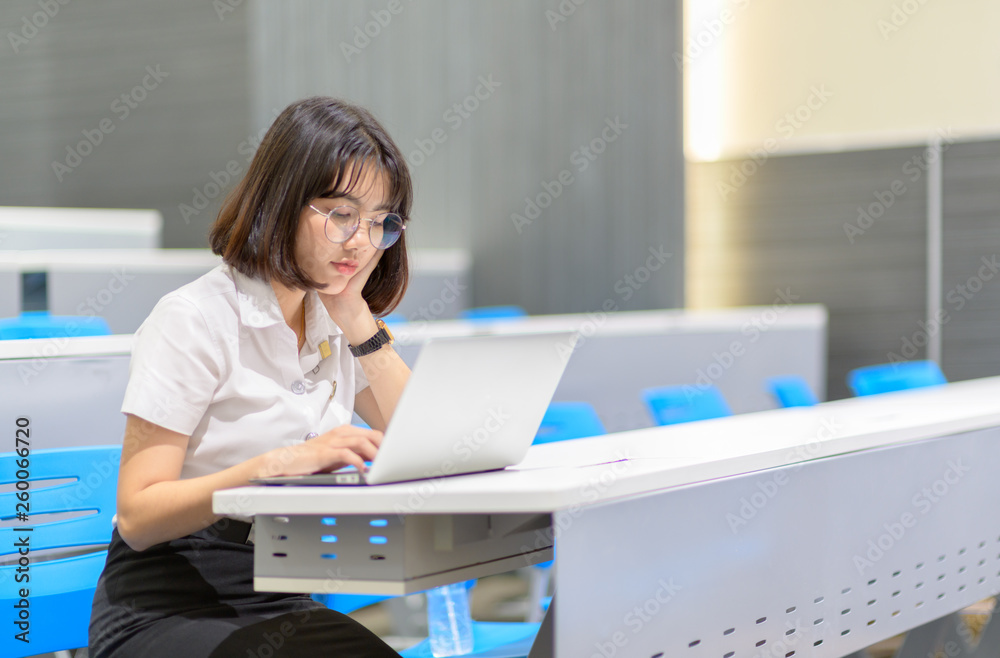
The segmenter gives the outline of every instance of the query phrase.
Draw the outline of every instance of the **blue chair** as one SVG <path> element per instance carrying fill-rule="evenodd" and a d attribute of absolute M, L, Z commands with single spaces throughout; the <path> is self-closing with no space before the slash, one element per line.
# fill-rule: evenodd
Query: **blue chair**
<path fill-rule="evenodd" d="M 52 316 L 46 311 L 23 312 L 19 317 L 0 319 L 0 340 L 64 337 L 111 335 L 111 331 L 105 319 L 95 316 Z"/>
<path fill-rule="evenodd" d="M 534 445 L 601 435 L 605 434 L 606 430 L 596 412 L 590 404 L 585 402 L 560 402 L 551 402 L 547 409 L 533 442 Z"/>
<path fill-rule="evenodd" d="M 16 639 L 15 634 L 21 632 L 14 623 L 0 637 L 0 656 L 18 658 L 88 646 L 88 628 L 95 587 L 106 560 L 107 550 L 81 553 L 87 547 L 107 546 L 112 533 L 112 519 L 116 509 L 116 493 L 121 446 L 87 447 L 32 451 L 25 457 L 10 452 L 0 455 L 0 484 L 11 490 L 0 494 L 0 514 L 3 521 L 13 521 L 16 525 L 0 528 L 0 555 L 17 554 L 19 542 L 26 536 L 32 554 L 47 549 L 62 549 L 67 556 L 41 561 L 34 557 L 30 564 L 30 583 L 18 582 L 18 564 L 0 567 L 0 608 L 17 612 L 21 588 L 27 588 L 30 620 L 29 644 Z M 15 522 L 18 502 L 30 504 L 27 521 Z M 88 515 L 66 518 L 64 513 L 89 511 Z M 73 480 L 45 486 L 43 480 Z M 17 530 L 21 527 L 32 527 L 31 533 Z M 27 494 L 28 501 L 20 501 L 18 494 Z M 59 515 L 54 519 L 42 519 L 43 515 Z M 27 481 L 27 489 L 18 484 Z"/>
<path fill-rule="evenodd" d="M 325 605 L 331 609 L 344 614 L 348 614 L 365 607 L 375 604 L 394 597 L 379 595 L 355 594 L 319 594 L 315 593 L 310 596 L 314 600 Z"/>
<path fill-rule="evenodd" d="M 710 384 L 706 389 L 690 385 L 644 388 L 641 394 L 648 411 L 656 423 L 660 426 L 723 417 L 732 415 L 730 408 L 719 390 Z"/>
<path fill-rule="evenodd" d="M 477 322 L 487 322 L 501 320 L 513 320 L 522 318 L 528 315 L 525 309 L 519 306 L 513 305 L 503 305 L 501 306 L 495 306 L 479 307 L 462 310 L 457 314 L 460 319 Z"/>
<path fill-rule="evenodd" d="M 769 377 L 766 382 L 769 391 L 781 407 L 785 408 L 792 407 L 815 406 L 819 401 L 803 377 L 795 375 Z"/>
<path fill-rule="evenodd" d="M 930 386 L 946 384 L 947 380 L 937 364 L 933 361 L 923 360 L 867 366 L 850 371 L 847 376 L 847 384 L 857 397 Z"/>

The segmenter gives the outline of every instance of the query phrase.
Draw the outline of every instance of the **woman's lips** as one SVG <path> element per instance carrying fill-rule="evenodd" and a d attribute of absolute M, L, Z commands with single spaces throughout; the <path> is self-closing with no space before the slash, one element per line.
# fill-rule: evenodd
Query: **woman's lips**
<path fill-rule="evenodd" d="M 355 261 L 341 261 L 332 263 L 339 273 L 343 275 L 352 275 L 357 269 L 359 264 Z"/>

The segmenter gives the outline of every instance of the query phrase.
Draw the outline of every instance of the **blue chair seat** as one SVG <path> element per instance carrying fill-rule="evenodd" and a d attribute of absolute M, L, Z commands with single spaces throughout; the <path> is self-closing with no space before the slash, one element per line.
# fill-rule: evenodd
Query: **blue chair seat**
<path fill-rule="evenodd" d="M 526 658 L 540 627 L 539 623 L 490 622 L 473 621 L 473 652 L 464 655 L 481 658 Z M 429 638 L 399 653 L 405 658 L 432 658 Z"/>
<path fill-rule="evenodd" d="M 32 451 L 30 476 L 25 479 L 30 482 L 31 550 L 56 549 L 86 550 L 90 547 L 103 546 L 110 541 L 116 498 L 116 488 L 121 450 L 121 446 L 95 446 Z M 16 640 L 13 624 L 0 637 L 0 654 L 6 658 L 18 658 L 87 646 L 89 621 L 96 584 L 106 561 L 106 549 L 79 555 L 62 556 L 31 564 L 30 599 L 30 644 Z M 15 509 L 17 491 L 9 486 L 19 481 L 16 453 L 5 453 L 0 456 L 0 485 L 11 490 L 0 493 L 0 514 L 7 521 Z M 0 528 L 0 556 L 16 552 L 15 543 L 19 535 L 14 526 Z M 0 605 L 6 610 L 13 610 L 19 599 L 19 588 L 0 586 Z M 0 583 L 14 585 L 18 565 L 0 566 Z M 65 518 L 64 513 L 89 512 L 81 517 Z M 61 515 L 53 520 L 43 520 L 46 515 Z M 44 486 L 42 482 L 70 480 Z"/>
<path fill-rule="evenodd" d="M 648 411 L 659 426 L 723 417 L 732 415 L 730 408 L 719 390 L 711 385 L 705 388 L 688 385 L 650 388 L 644 389 L 641 393 Z"/>
<path fill-rule="evenodd" d="M 849 371 L 847 378 L 848 385 L 856 396 L 865 396 L 944 384 L 948 383 L 938 365 L 934 361 L 921 360 L 868 366 Z"/>
<path fill-rule="evenodd" d="M 547 409 L 532 444 L 541 444 L 594 436 L 604 435 L 606 431 L 596 412 L 590 404 L 585 402 L 552 402 Z"/>
<path fill-rule="evenodd" d="M 30 645 L 14 638 L 21 630 L 12 623 L 0 639 L 0 655 L 13 658 L 49 653 L 88 645 L 88 621 L 97 582 L 106 562 L 107 550 L 46 562 L 32 562 L 29 603 L 30 608 Z M 14 586 L 17 566 L 0 567 L 0 582 L 8 584 L 9 593 L 1 599 L 4 609 L 16 612 L 17 590 Z"/>
<path fill-rule="evenodd" d="M 26 312 L 17 317 L 0 319 L 0 340 L 50 338 L 110 335 L 111 331 L 105 319 L 95 316 L 53 316 L 44 312 Z"/>
<path fill-rule="evenodd" d="M 487 322 L 501 320 L 515 320 L 528 316 L 527 312 L 522 307 L 513 305 L 507 305 L 503 306 L 494 306 L 480 307 L 463 310 L 458 313 L 458 317 L 462 320 Z"/>
<path fill-rule="evenodd" d="M 767 388 L 782 408 L 808 406 L 815 406 L 819 401 L 804 378 L 798 375 L 773 376 L 766 380 Z"/>

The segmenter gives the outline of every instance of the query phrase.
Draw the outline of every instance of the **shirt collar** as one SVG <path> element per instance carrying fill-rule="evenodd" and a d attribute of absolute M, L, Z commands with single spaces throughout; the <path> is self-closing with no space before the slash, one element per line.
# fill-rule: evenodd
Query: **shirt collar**
<path fill-rule="evenodd" d="M 230 268 L 237 292 L 241 321 L 246 327 L 261 328 L 283 323 L 284 319 L 274 291 L 269 282 L 259 278 L 248 277 L 234 268 Z M 306 305 L 306 342 L 304 347 L 316 347 L 324 340 L 329 340 L 343 334 L 342 330 L 329 316 L 316 291 L 311 290 L 306 293 L 307 298 Z"/>
<path fill-rule="evenodd" d="M 230 271 L 236 287 L 241 323 L 247 327 L 258 328 L 268 327 L 285 321 L 275 294 L 268 281 L 259 278 L 249 277 L 231 267 Z"/>

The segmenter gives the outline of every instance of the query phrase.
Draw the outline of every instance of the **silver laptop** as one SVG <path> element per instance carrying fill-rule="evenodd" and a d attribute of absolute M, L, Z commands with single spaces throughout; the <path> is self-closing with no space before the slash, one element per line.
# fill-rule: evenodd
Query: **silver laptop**
<path fill-rule="evenodd" d="M 524 335 L 496 335 L 430 340 L 423 346 L 369 471 L 361 473 L 352 468 L 330 473 L 251 479 L 254 484 L 311 485 L 374 485 L 502 469 L 521 461 L 530 447 L 578 337 L 575 332 L 555 332 Z"/>

